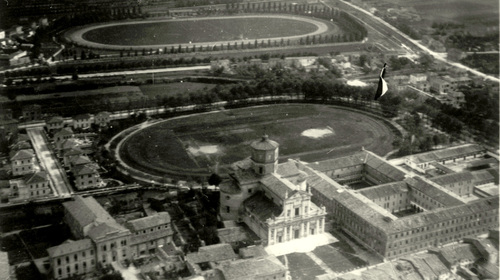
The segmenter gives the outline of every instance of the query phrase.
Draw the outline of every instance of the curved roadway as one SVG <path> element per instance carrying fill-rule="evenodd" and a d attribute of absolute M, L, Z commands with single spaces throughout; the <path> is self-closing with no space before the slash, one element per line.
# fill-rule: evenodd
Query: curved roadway
<path fill-rule="evenodd" d="M 84 46 L 94 48 L 119 50 L 132 48 L 134 50 L 148 49 L 151 48 L 155 49 L 167 47 L 168 48 L 180 46 L 177 44 L 166 44 L 144 45 L 128 46 L 130 45 L 117 45 L 105 44 L 89 41 L 83 38 L 83 34 L 91 30 L 106 27 L 121 25 L 139 24 L 160 22 L 179 21 L 193 21 L 235 18 L 275 18 L 292 19 L 313 24 L 317 26 L 317 30 L 310 33 L 284 37 L 262 38 L 256 38 L 240 40 L 219 41 L 211 42 L 201 42 L 193 45 L 208 47 L 223 44 L 245 43 L 243 44 L 253 43 L 256 39 L 261 40 L 301 39 L 300 37 L 318 35 L 326 32 L 329 28 L 325 23 L 311 18 L 289 15 L 275 15 L 271 16 L 267 15 L 249 15 L 247 16 L 235 16 L 213 17 L 191 18 L 155 20 L 124 22 L 119 22 L 104 24 L 94 25 L 75 30 L 75 29 L 70 30 L 65 33 L 65 37 L 69 40 Z M 191 46 L 194 44 L 187 44 L 179 44 L 183 47 Z"/>

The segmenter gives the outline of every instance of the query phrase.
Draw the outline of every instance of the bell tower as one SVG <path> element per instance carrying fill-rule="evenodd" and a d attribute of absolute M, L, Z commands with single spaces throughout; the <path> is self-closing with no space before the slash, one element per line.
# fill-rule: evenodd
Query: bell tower
<path fill-rule="evenodd" d="M 277 170 L 278 159 L 279 155 L 279 144 L 276 142 L 269 139 L 268 135 L 264 135 L 261 139 L 256 141 L 251 144 L 252 153 L 251 157 L 252 163 L 252 167 L 255 173 L 262 176 L 273 173 Z"/>

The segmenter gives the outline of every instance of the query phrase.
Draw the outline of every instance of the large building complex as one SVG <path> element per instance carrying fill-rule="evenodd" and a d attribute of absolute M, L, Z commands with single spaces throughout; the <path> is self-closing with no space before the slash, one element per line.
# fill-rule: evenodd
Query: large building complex
<path fill-rule="evenodd" d="M 452 182 L 465 188 L 462 194 L 460 190 L 437 184 L 451 181 L 440 178 L 432 180 L 392 165 L 383 159 L 368 151 L 361 151 L 350 156 L 312 163 L 296 162 L 298 168 L 308 174 L 308 184 L 312 191 L 313 201 L 319 205 L 324 205 L 333 221 L 344 231 L 385 259 L 391 259 L 437 246 L 486 233 L 491 229 L 498 228 L 498 195 L 468 200 L 463 197 L 471 194 L 467 186 L 473 184 L 474 177 L 459 174 Z M 452 149 L 453 157 L 447 157 L 451 162 L 471 156 L 468 148 L 462 153 L 456 153 L 456 149 Z M 342 184 L 351 184 L 356 182 L 368 184 L 370 186 L 357 189 Z"/>
<path fill-rule="evenodd" d="M 431 177 L 415 174 L 421 171 L 425 171 L 431 163 L 437 162 L 441 165 L 485 156 L 485 150 L 477 145 L 460 146 L 427 154 L 413 156 L 405 162 L 413 171 L 392 164 L 371 152 L 364 150 L 348 156 L 310 163 L 292 159 L 278 165 L 278 143 L 265 138 L 252 144 L 252 156 L 233 165 L 235 171 L 231 176 L 232 180 L 221 184 L 221 217 L 226 220 L 236 220 L 244 222 L 268 245 L 284 242 L 323 232 L 325 207 L 329 216 L 337 226 L 383 258 L 389 259 L 485 233 L 490 229 L 498 227 L 498 195 L 470 198 L 476 186 L 495 180 L 494 172 L 498 173 L 498 168 L 488 168 L 484 170 L 455 172 L 448 168 L 449 174 Z"/>
<path fill-rule="evenodd" d="M 220 185 L 221 193 L 220 215 L 225 220 L 234 220 L 241 221 L 248 225 L 267 245 L 271 245 L 322 233 L 324 232 L 325 217 L 326 213 L 325 208 L 319 207 L 311 201 L 312 193 L 306 181 L 306 174 L 298 169 L 296 165 L 291 162 L 278 164 L 279 144 L 265 136 L 260 140 L 251 143 L 251 157 L 234 164 L 234 171 L 230 180 Z"/>

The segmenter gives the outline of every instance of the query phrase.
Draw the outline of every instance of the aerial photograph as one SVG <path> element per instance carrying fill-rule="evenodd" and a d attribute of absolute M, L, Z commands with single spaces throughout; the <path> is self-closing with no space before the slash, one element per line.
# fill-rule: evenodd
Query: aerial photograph
<path fill-rule="evenodd" d="M 473 280 L 499 280 L 500 77 L 499 70 L 500 2 L 493 0 L 1 0 L 0 9 L 0 280 Z"/>

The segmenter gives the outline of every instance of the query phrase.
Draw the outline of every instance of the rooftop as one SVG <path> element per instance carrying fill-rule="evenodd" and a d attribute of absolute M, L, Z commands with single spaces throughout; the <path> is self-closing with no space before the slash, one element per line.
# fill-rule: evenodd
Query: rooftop
<path fill-rule="evenodd" d="M 63 122 L 63 118 L 59 116 L 55 116 L 51 118 L 47 121 L 45 122 L 49 124 L 52 123 L 61 123 Z"/>
<path fill-rule="evenodd" d="M 156 214 L 151 216 L 128 221 L 126 225 L 131 231 L 136 232 L 142 230 L 147 229 L 161 225 L 170 224 L 171 220 L 169 213 L 165 212 L 160 212 Z"/>
<path fill-rule="evenodd" d="M 201 247 L 197 250 L 199 251 L 194 253 L 189 253 L 185 256 L 187 261 L 196 264 L 206 262 L 218 262 L 228 260 L 232 260 L 237 258 L 237 256 L 234 252 L 230 244 L 226 244 L 218 244 Z"/>
<path fill-rule="evenodd" d="M 464 204 L 461 200 L 457 198 L 451 193 L 445 191 L 433 185 L 419 177 L 409 178 L 405 179 L 405 181 L 410 187 L 419 191 L 446 207 L 450 206 L 454 206 Z M 443 175 L 446 176 L 448 175 Z"/>
<path fill-rule="evenodd" d="M 464 145 L 458 146 L 440 150 L 423 153 L 417 154 L 410 157 L 413 162 L 419 163 L 423 163 L 448 159 L 454 158 L 473 153 L 483 152 L 486 149 L 476 144 L 466 144 Z"/>
<path fill-rule="evenodd" d="M 244 259 L 248 258 L 259 257 L 268 255 L 263 246 L 259 245 L 254 245 L 243 248 L 242 247 L 239 251 L 239 255 Z"/>
<path fill-rule="evenodd" d="M 15 153 L 14 156 L 11 157 L 11 161 L 16 160 L 29 159 L 34 157 L 35 155 L 33 150 L 31 149 L 22 149 L 24 150 L 20 150 Z"/>
<path fill-rule="evenodd" d="M 88 236 L 95 242 L 97 242 L 97 240 L 109 237 L 116 237 L 121 236 L 125 234 L 129 234 L 130 232 L 117 223 L 105 222 L 101 223 L 98 224 L 98 225 L 91 228 L 88 232 Z"/>
<path fill-rule="evenodd" d="M 86 238 L 83 239 L 75 241 L 71 240 L 67 240 L 61 244 L 57 246 L 51 247 L 47 249 L 48 253 L 51 258 L 56 258 L 54 257 L 62 256 L 85 250 L 93 249 L 93 245 L 90 239 Z"/>
<path fill-rule="evenodd" d="M 38 171 L 38 172 L 27 174 L 23 176 L 23 180 L 24 180 L 26 184 L 30 184 L 43 183 L 47 182 L 49 180 L 48 175 L 45 171 Z"/>
<path fill-rule="evenodd" d="M 73 166 L 72 171 L 73 175 L 75 176 L 79 176 L 83 175 L 92 174 L 98 173 L 97 169 L 96 164 L 92 163 L 86 163 L 88 164 L 77 165 Z"/>
<path fill-rule="evenodd" d="M 58 132 L 54 134 L 54 137 L 62 136 L 67 135 L 73 135 L 74 132 L 73 131 L 70 127 L 63 127 L 65 128 L 61 128 Z"/>
<path fill-rule="evenodd" d="M 260 180 L 261 184 L 271 191 L 279 197 L 283 199 L 288 195 L 288 196 L 292 195 L 293 192 L 297 190 L 297 187 L 286 179 L 282 179 L 277 177 L 277 174 L 269 174 Z"/>
<path fill-rule="evenodd" d="M 63 204 L 64 207 L 68 212 L 78 223 L 82 228 L 94 222 L 99 223 L 107 223 L 116 225 L 120 227 L 116 221 L 111 216 L 93 197 L 74 196 L 74 200 L 65 202 Z"/>
<path fill-rule="evenodd" d="M 90 114 L 80 114 L 75 116 L 72 118 L 75 120 L 87 120 L 91 118 Z"/>
<path fill-rule="evenodd" d="M 462 182 L 471 182 L 474 180 L 474 176 L 469 172 L 461 172 L 459 173 L 455 173 L 438 176 L 429 179 L 432 181 L 436 183 L 441 185 L 445 185 L 457 183 Z"/>
<path fill-rule="evenodd" d="M 267 135 L 264 135 L 261 139 L 261 140 L 256 141 L 251 144 L 252 149 L 258 150 L 262 150 L 266 151 L 273 150 L 279 147 L 279 144 L 276 142 L 272 140 L 271 141 Z"/>
<path fill-rule="evenodd" d="M 409 189 L 407 184 L 403 181 L 398 181 L 400 182 L 395 182 L 376 186 L 363 189 L 364 190 L 358 190 L 359 193 L 373 200 L 374 199 L 378 199 L 394 195 L 398 195 L 400 193 L 404 193 L 408 192 Z"/>
<path fill-rule="evenodd" d="M 295 164 L 294 162 L 289 160 L 289 161 L 279 164 L 276 172 L 277 173 L 282 177 L 287 178 L 285 177 L 290 177 L 295 176 L 300 174 L 299 170 Z"/>
<path fill-rule="evenodd" d="M 275 217 L 279 216 L 282 212 L 282 207 L 277 205 L 265 196 L 263 192 L 257 192 L 252 196 L 243 202 L 246 209 L 248 209 L 251 213 L 253 215 L 260 221 L 265 221 L 270 218 L 274 216 Z"/>
<path fill-rule="evenodd" d="M 462 243 L 464 244 L 454 244 L 449 246 L 445 246 L 438 251 L 435 252 L 440 255 L 447 265 L 451 266 L 463 260 L 469 260 L 474 261 L 482 256 L 472 244 Z"/>

